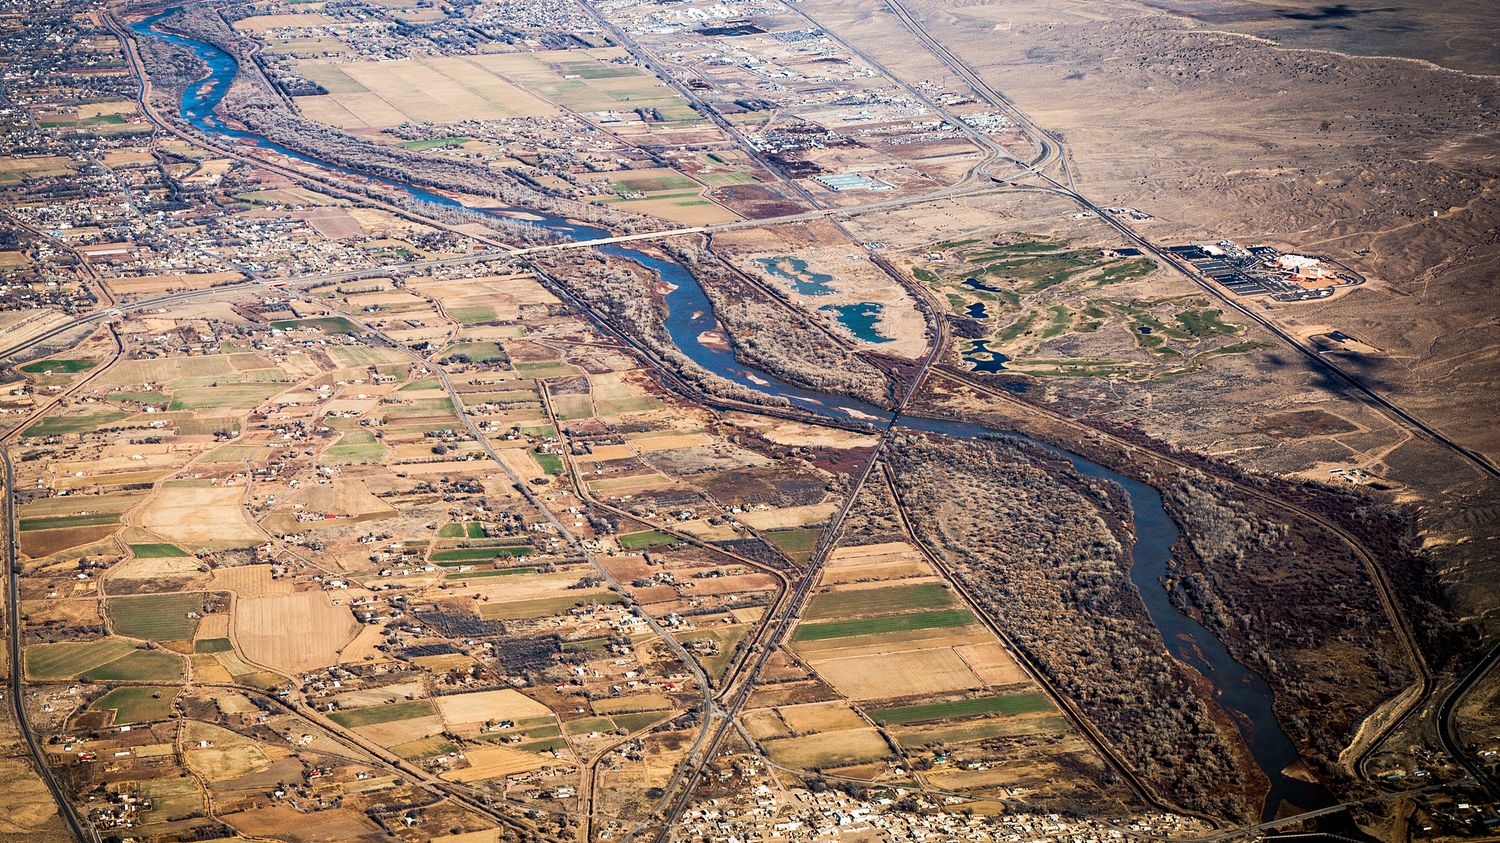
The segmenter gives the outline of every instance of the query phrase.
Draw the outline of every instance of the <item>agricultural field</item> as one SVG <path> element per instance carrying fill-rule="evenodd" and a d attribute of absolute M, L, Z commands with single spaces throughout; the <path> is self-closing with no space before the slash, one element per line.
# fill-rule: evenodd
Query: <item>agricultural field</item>
<path fill-rule="evenodd" d="M 114 633 L 125 637 L 156 641 L 179 641 L 192 639 L 203 607 L 203 597 L 198 594 L 170 594 L 152 596 L 111 598 L 106 605 Z"/>
<path fill-rule="evenodd" d="M 1480 311 L 1483 269 L 1491 83 L 1455 71 L 1443 87 L 1410 62 L 1372 106 L 1355 100 L 1352 57 L 1277 48 L 1273 72 L 1172 0 L 1145 14 L 1091 6 L 786 3 L 364 0 L 110 8 L 21 0 L 1 18 L 9 156 L 0 156 L 0 341 L 13 350 L 0 384 L 15 553 L 21 695 L 42 756 L 97 839 L 428 842 L 714 840 L 1200 839 L 1323 803 L 1254 804 L 1269 782 L 1324 790 L 1369 837 L 1465 820 L 1469 837 L 1488 827 L 1463 772 L 1404 711 L 1421 666 L 1447 671 L 1495 613 L 1481 590 L 1450 614 L 1456 559 L 1488 569 L 1489 475 L 1445 464 L 1445 416 L 1412 382 L 1466 396 L 1489 328 L 1412 316 L 1398 343 L 1375 300 Z M 1282 295 L 1233 308 L 1166 266 L 1155 244 L 1263 235 L 1252 216 L 1216 221 L 1171 194 L 1205 189 L 1299 207 L 1277 226 L 1364 280 L 1307 308 L 1294 338 L 1318 354 L 1277 357 L 1262 325 L 1300 311 Z M 1298 761 L 1257 770 L 1234 694 L 1213 694 L 1212 638 L 1266 680 Z M 1083 156 L 1149 125 L 1150 108 L 1098 128 L 1075 124 L 1124 79 L 1156 93 L 1152 108 L 1204 111 L 1127 154 L 1159 164 L 1171 179 Z M 0 838 L 50 840 L 68 832 L 14 734 L 0 772 L 16 780 Z M 1179 528 L 1160 607 L 1129 555 L 1171 531 L 1138 531 L 1147 482 Z M 1253 139 L 1212 120 L 1195 88 L 1236 79 L 1277 113 Z M 1411 417 L 1330 391 L 1316 360 L 1348 366 Z M 1181 174 L 1183 137 L 1213 138 L 1254 159 Z M 1100 461 L 1098 473 L 1014 437 L 924 434 L 942 420 L 989 426 Z M 1288 73 L 1321 78 L 1331 120 L 1308 119 Z M 1205 639 L 1155 636 L 1156 608 L 1204 626 Z M 1492 748 L 1473 703 L 1456 708 L 1461 745 Z M 1387 596 L 1343 532 L 1356 533 L 1401 593 Z M 1323 149 L 1353 144 L 1361 161 L 1330 168 Z M 1342 27 L 1393 11 L 1319 11 Z M 1409 122 L 1430 142 L 1386 154 Z M 1444 286 L 1449 264 L 1475 272 L 1471 290 Z M 1096 208 L 1142 194 L 1161 207 Z M 1223 114 L 1270 114 L 1227 96 Z"/>
<path fill-rule="evenodd" d="M 407 122 L 456 123 L 463 120 L 545 116 L 553 112 L 556 106 L 508 80 L 509 74 L 500 73 L 484 56 L 465 57 L 436 57 L 391 61 L 333 62 L 320 59 L 295 63 L 297 74 L 323 87 L 328 94 L 298 97 L 299 107 L 313 119 L 342 128 L 385 128 Z"/>
<path fill-rule="evenodd" d="M 898 542 L 841 546 L 832 553 L 819 590 L 813 595 L 789 644 L 818 677 L 848 702 L 783 705 L 746 716 L 745 725 L 764 740 L 767 750 L 801 766 L 854 765 L 868 775 L 867 765 L 888 758 L 867 736 L 889 734 L 907 753 L 946 753 L 987 765 L 986 741 L 1065 734 L 1069 726 L 998 639 L 981 624 L 913 544 Z M 1039 746 L 1025 752 L 1041 764 L 1049 752 Z M 959 790 L 970 785 L 962 777 L 949 783 Z"/>
<path fill-rule="evenodd" d="M 171 713 L 174 694 L 161 688 L 149 687 L 123 687 L 113 689 L 92 703 L 91 709 L 112 712 L 111 724 L 123 725 L 163 719 Z"/>

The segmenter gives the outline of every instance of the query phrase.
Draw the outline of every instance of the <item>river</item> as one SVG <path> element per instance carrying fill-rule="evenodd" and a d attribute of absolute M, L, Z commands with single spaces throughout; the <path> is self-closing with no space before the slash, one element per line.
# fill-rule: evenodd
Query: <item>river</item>
<path fill-rule="evenodd" d="M 1063 449 L 1031 440 L 1069 462 L 1080 474 L 1112 481 L 1123 487 L 1132 505 L 1136 541 L 1131 550 L 1131 578 L 1141 594 L 1149 616 L 1174 654 L 1216 686 L 1219 703 L 1231 714 L 1271 788 L 1263 810 L 1263 820 L 1271 819 L 1283 800 L 1302 809 L 1315 809 L 1334 803 L 1326 788 L 1285 775 L 1283 771 L 1301 758 L 1274 715 L 1272 691 L 1260 676 L 1237 662 L 1216 635 L 1173 606 L 1164 583 L 1179 530 L 1165 510 L 1158 490 Z M 694 362 L 721 377 L 815 413 L 872 422 L 896 423 L 908 429 L 959 437 L 1022 436 L 965 422 L 909 416 L 894 419 L 890 410 L 854 399 L 804 389 L 740 362 L 724 344 L 701 342 L 702 334 L 718 330 L 711 304 L 696 279 L 681 265 L 622 243 L 597 247 L 603 252 L 636 262 L 657 272 L 671 289 L 666 296 L 667 328 L 675 345 Z M 193 51 L 207 66 L 208 74 L 188 86 L 179 105 L 182 118 L 206 134 L 274 151 L 295 160 L 394 188 L 418 200 L 450 208 L 466 207 L 451 197 L 392 179 L 369 175 L 286 148 L 262 136 L 229 127 L 214 112 L 239 68 L 235 59 L 212 44 L 155 28 L 157 22 L 178 10 L 170 9 L 131 26 L 137 34 L 174 43 Z M 477 209 L 515 221 L 517 211 L 538 219 L 535 224 L 577 240 L 592 240 L 610 236 L 606 230 L 527 209 L 501 207 Z"/>

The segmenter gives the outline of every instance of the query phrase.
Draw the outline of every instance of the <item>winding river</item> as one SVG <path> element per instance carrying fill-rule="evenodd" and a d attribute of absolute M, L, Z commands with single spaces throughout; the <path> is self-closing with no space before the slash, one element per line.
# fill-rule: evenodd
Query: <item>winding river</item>
<path fill-rule="evenodd" d="M 1131 579 L 1141 594 L 1149 616 L 1176 657 L 1196 669 L 1218 689 L 1218 700 L 1234 719 L 1271 787 L 1262 818 L 1271 819 L 1283 801 L 1306 810 L 1333 804 L 1332 797 L 1322 786 L 1301 781 L 1282 772 L 1300 759 L 1294 745 L 1275 719 L 1272 691 L 1260 676 L 1241 665 L 1211 632 L 1172 605 L 1164 583 L 1179 529 L 1166 513 L 1158 490 L 1065 450 L 1031 440 L 1070 463 L 1080 474 L 1113 481 L 1125 489 L 1132 505 L 1136 542 L 1132 549 Z M 600 247 L 600 251 L 636 262 L 657 272 L 672 289 L 666 296 L 668 330 L 676 346 L 699 366 L 745 387 L 785 399 L 798 408 L 817 413 L 872 422 L 892 422 L 891 411 L 850 398 L 810 391 L 741 363 L 722 343 L 704 344 L 701 335 L 718 329 L 710 302 L 694 277 L 679 264 L 620 243 Z M 229 127 L 214 112 L 239 68 L 234 58 L 211 44 L 155 28 L 155 24 L 179 10 L 173 8 L 131 26 L 139 35 L 169 42 L 192 51 L 209 68 L 206 76 L 187 86 L 180 104 L 181 118 L 208 135 L 277 152 L 292 159 L 402 191 L 417 200 L 451 208 L 465 207 L 450 197 L 395 180 L 362 173 L 289 149 L 257 134 Z M 902 416 L 898 424 L 909 429 L 960 437 L 1013 436 L 1018 434 L 950 420 Z M 610 236 L 605 230 L 526 209 L 526 215 L 540 218 L 536 224 L 574 239 L 591 240 Z M 519 208 L 478 209 L 510 218 Z"/>

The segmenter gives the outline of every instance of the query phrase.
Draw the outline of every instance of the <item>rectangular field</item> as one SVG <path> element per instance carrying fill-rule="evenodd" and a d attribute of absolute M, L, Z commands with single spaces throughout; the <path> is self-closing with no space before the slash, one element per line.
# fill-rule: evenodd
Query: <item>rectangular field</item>
<path fill-rule="evenodd" d="M 990 696 L 877 710 L 871 713 L 878 722 L 893 724 L 909 724 L 948 719 L 965 718 L 994 714 L 1010 715 L 1052 710 L 1052 704 L 1040 693 L 1029 692 L 1023 693 Z"/>
<path fill-rule="evenodd" d="M 966 610 L 941 610 L 911 614 L 879 616 L 854 620 L 834 621 L 799 625 L 793 637 L 794 642 L 811 641 L 938 628 L 964 626 L 974 623 L 974 617 Z"/>
<path fill-rule="evenodd" d="M 874 654 L 844 658 L 812 659 L 811 664 L 821 677 L 849 699 L 860 701 L 961 691 L 984 687 L 983 683 L 951 647 Z"/>
<path fill-rule="evenodd" d="M 941 583 L 918 583 L 875 588 L 843 589 L 816 595 L 803 616 L 808 619 L 837 618 L 876 614 L 886 614 L 910 610 L 944 608 L 954 603 L 953 594 Z"/>
<path fill-rule="evenodd" d="M 432 716 L 437 713 L 431 702 L 424 700 L 415 700 L 386 705 L 380 705 L 345 711 L 336 711 L 328 714 L 329 719 L 348 728 L 369 726 L 416 718 Z"/>
<path fill-rule="evenodd" d="M 147 596 L 110 598 L 107 603 L 107 610 L 114 631 L 121 636 L 157 641 L 190 640 L 198 625 L 198 618 L 188 616 L 202 611 L 202 597 L 197 594 L 164 594 Z"/>
<path fill-rule="evenodd" d="M 543 116 L 554 112 L 553 106 L 507 80 L 483 65 L 482 56 L 470 57 L 459 56 L 358 62 L 314 60 L 295 63 L 298 73 L 322 86 L 329 94 L 298 98 L 298 106 L 311 118 L 343 128 L 386 128 L 403 122 L 452 123 L 467 119 L 490 119 Z"/>
<path fill-rule="evenodd" d="M 780 764 L 801 769 L 817 769 L 852 765 L 890 757 L 893 753 L 879 732 L 872 728 L 860 728 L 768 741 L 764 745 L 768 754 Z"/>

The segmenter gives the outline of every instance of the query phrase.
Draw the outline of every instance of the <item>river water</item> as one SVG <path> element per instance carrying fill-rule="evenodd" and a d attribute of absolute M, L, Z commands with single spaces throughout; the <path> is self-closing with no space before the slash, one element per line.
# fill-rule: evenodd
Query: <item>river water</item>
<path fill-rule="evenodd" d="M 1157 489 L 1057 447 L 1030 440 L 1070 463 L 1081 474 L 1118 483 L 1130 497 L 1136 542 L 1131 551 L 1131 578 L 1142 596 L 1148 614 L 1173 654 L 1205 676 L 1217 689 L 1218 701 L 1233 717 L 1260 768 L 1272 782 L 1262 817 L 1270 820 L 1283 800 L 1305 810 L 1333 804 L 1325 788 L 1285 775 L 1282 771 L 1300 759 L 1293 743 L 1279 725 L 1272 709 L 1274 696 L 1262 677 L 1238 663 L 1215 635 L 1172 605 L 1164 582 L 1179 529 L 1166 512 Z M 801 409 L 825 415 L 900 426 L 913 430 L 967 438 L 1002 436 L 1027 438 L 970 423 L 903 415 L 895 420 L 891 411 L 855 399 L 808 390 L 742 363 L 721 343 L 704 343 L 699 337 L 718 328 L 711 305 L 697 280 L 681 265 L 622 243 L 598 247 L 600 251 L 652 268 L 671 288 L 666 297 L 668 330 L 675 345 L 699 366 L 743 386 L 784 399 Z M 207 75 L 187 87 L 180 104 L 181 117 L 203 133 L 277 152 L 292 159 L 399 190 L 417 200 L 449 208 L 465 208 L 456 199 L 396 180 L 369 175 L 289 149 L 262 136 L 227 126 L 214 112 L 239 68 L 233 57 L 209 43 L 155 28 L 155 24 L 178 10 L 170 9 L 131 26 L 136 33 L 191 49 L 208 67 Z M 580 241 L 610 236 L 606 230 L 527 209 L 489 208 L 480 210 L 514 220 L 516 211 L 538 219 L 535 224 Z"/>

